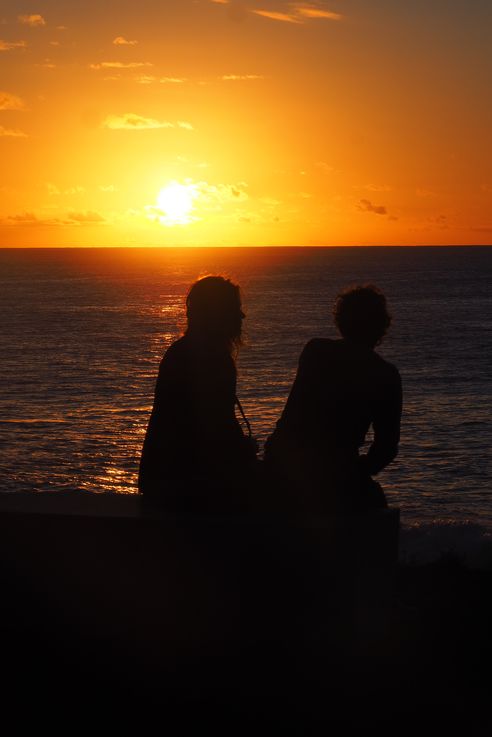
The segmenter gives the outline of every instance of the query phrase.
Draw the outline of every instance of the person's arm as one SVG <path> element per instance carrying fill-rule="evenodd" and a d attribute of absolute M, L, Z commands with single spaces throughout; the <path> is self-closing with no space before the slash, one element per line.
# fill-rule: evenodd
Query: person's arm
<path fill-rule="evenodd" d="M 166 441 L 166 411 L 175 391 L 177 368 L 173 359 L 173 352 L 170 348 L 161 361 L 155 388 L 153 407 L 149 420 L 144 441 L 139 465 L 138 486 L 140 493 L 144 493 L 157 484 L 161 483 L 160 474 L 161 469 L 159 465 L 161 444 Z"/>
<path fill-rule="evenodd" d="M 278 429 L 287 424 L 293 432 L 299 427 L 305 428 L 313 426 L 313 419 L 308 419 L 317 405 L 312 396 L 316 386 L 315 370 L 318 363 L 318 342 L 314 339 L 307 343 L 300 355 L 297 372 L 283 412 L 277 424 Z"/>
<path fill-rule="evenodd" d="M 402 408 L 402 387 L 399 372 L 393 367 L 393 376 L 390 383 L 387 398 L 377 404 L 373 421 L 374 438 L 367 455 L 361 457 L 360 462 L 363 469 L 371 475 L 377 474 L 390 463 L 397 456 L 400 437 L 400 427 Z"/>

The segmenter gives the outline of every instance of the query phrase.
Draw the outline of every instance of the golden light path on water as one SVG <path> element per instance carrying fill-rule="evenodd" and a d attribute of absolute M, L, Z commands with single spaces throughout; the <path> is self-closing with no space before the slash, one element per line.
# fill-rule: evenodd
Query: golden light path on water
<path fill-rule="evenodd" d="M 244 342 L 238 357 L 238 395 L 262 447 L 279 417 L 292 382 L 302 347 L 312 336 L 334 337 L 330 313 L 332 301 L 340 288 L 357 281 L 376 283 L 387 294 L 393 318 L 389 336 L 378 350 L 401 369 L 404 387 L 404 420 L 400 455 L 381 476 L 381 483 L 392 502 L 400 505 L 405 522 L 435 524 L 437 520 L 452 520 L 455 525 L 492 526 L 490 498 L 490 389 L 488 357 L 491 261 L 491 249 L 298 249 L 83 249 L 19 251 L 0 251 L 0 291 L 6 318 L 0 336 L 0 379 L 9 389 L 0 399 L 1 482 L 3 490 L 64 491 L 135 493 L 140 452 L 151 409 L 159 364 L 165 350 L 186 329 L 185 296 L 194 279 L 207 273 L 222 273 L 241 285 L 246 316 Z"/>

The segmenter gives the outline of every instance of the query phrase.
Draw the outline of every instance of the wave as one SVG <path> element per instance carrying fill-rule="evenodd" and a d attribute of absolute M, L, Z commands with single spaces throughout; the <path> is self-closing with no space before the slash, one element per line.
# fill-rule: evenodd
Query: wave
<path fill-rule="evenodd" d="M 26 424 L 30 425 L 35 424 L 63 424 L 67 422 L 67 420 L 60 418 L 18 418 L 14 419 L 0 419 L 0 424 Z"/>
<path fill-rule="evenodd" d="M 415 523 L 407 525 L 402 525 L 400 532 L 400 547 L 399 556 L 400 562 L 410 564 L 422 564 L 434 562 L 444 557 L 451 556 L 458 559 L 469 568 L 484 570 L 492 570 L 492 532 L 487 527 L 471 521 L 441 520 L 437 519 L 432 522 Z"/>

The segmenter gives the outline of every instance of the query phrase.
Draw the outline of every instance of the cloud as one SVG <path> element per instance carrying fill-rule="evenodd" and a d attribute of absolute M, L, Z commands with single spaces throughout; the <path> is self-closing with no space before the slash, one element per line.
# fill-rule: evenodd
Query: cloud
<path fill-rule="evenodd" d="M 225 81 L 255 80 L 264 79 L 264 75 L 248 74 L 239 75 L 233 74 L 227 74 L 229 75 L 224 75 L 218 78 Z"/>
<path fill-rule="evenodd" d="M 341 14 L 310 5 L 298 5 L 294 7 L 295 12 L 304 17 L 311 19 L 318 19 L 341 20 L 343 16 Z"/>
<path fill-rule="evenodd" d="M 274 20 L 291 23 L 298 24 L 304 23 L 303 21 L 291 14 L 280 12 L 264 10 L 250 10 L 254 14 Z"/>
<path fill-rule="evenodd" d="M 99 185 L 99 190 L 103 192 L 108 192 L 112 193 L 117 191 L 117 188 L 112 184 L 108 185 Z"/>
<path fill-rule="evenodd" d="M 112 42 L 113 44 L 118 46 L 121 45 L 126 45 L 133 46 L 138 44 L 138 40 L 127 40 L 125 37 L 121 36 L 117 36 Z"/>
<path fill-rule="evenodd" d="M 243 202 L 250 199 L 246 191 L 247 185 L 245 182 L 239 182 L 235 184 L 211 184 L 205 181 L 199 181 L 194 186 L 195 191 L 200 195 L 201 202 L 207 205 L 208 209 L 212 209 L 220 210 L 223 204 Z"/>
<path fill-rule="evenodd" d="M 185 78 L 167 77 L 161 77 L 161 78 L 151 75 L 140 75 L 134 79 L 140 84 L 151 84 L 155 83 L 166 84 L 183 84 L 186 80 Z"/>
<path fill-rule="evenodd" d="M 19 214 L 8 216 L 2 219 L 3 224 L 22 226 L 30 226 L 34 225 L 39 226 L 52 226 L 64 224 L 64 221 L 58 218 L 40 218 L 32 212 L 26 212 L 28 211 Z"/>
<path fill-rule="evenodd" d="M 7 92 L 0 91 L 0 110 L 25 110 L 25 105 L 22 99 L 17 96 Z"/>
<path fill-rule="evenodd" d="M 87 211 L 85 212 L 71 212 L 68 216 L 70 220 L 80 224 L 84 224 L 97 223 L 105 222 L 105 218 L 97 212 L 93 211 Z"/>
<path fill-rule="evenodd" d="M 185 121 L 178 121 L 176 124 L 168 121 L 159 121 L 152 118 L 148 118 L 132 113 L 125 113 L 119 116 L 115 115 L 108 116 L 102 123 L 102 127 L 114 130 L 144 130 L 170 128 L 180 128 L 188 130 L 193 130 L 193 126 L 189 123 Z"/>
<path fill-rule="evenodd" d="M 0 125 L 0 137 L 7 137 L 24 138 L 28 138 L 27 134 L 20 130 L 16 129 L 7 129 Z"/>
<path fill-rule="evenodd" d="M 186 80 L 185 78 L 167 77 L 162 77 L 158 79 L 159 83 L 164 84 L 180 84 L 185 82 Z"/>
<path fill-rule="evenodd" d="M 46 26 L 46 22 L 42 15 L 38 14 L 33 14 L 29 15 L 18 15 L 18 21 L 22 24 L 32 27 Z"/>
<path fill-rule="evenodd" d="M 126 63 L 117 61 L 111 61 L 107 62 L 103 62 L 90 64 L 89 68 L 94 70 L 107 69 L 129 69 L 145 67 L 151 67 L 154 65 L 149 62 L 130 62 Z"/>
<path fill-rule="evenodd" d="M 296 24 L 303 24 L 307 21 L 312 20 L 326 20 L 339 21 L 344 17 L 340 14 L 312 4 L 296 3 L 289 3 L 290 12 L 282 12 L 270 10 L 251 10 L 252 13 L 273 20 Z"/>
<path fill-rule="evenodd" d="M 367 183 L 369 184 L 362 185 L 360 188 L 368 191 L 375 192 L 386 192 L 391 191 L 392 188 L 388 185 L 382 184 Z"/>
<path fill-rule="evenodd" d="M 8 51 L 19 48 L 23 49 L 27 48 L 27 43 L 23 40 L 15 42 L 11 42 L 0 40 L 0 52 L 4 51 Z"/>
<path fill-rule="evenodd" d="M 436 196 L 436 192 L 422 188 L 417 188 L 416 191 L 416 195 L 419 197 L 432 197 Z"/>
<path fill-rule="evenodd" d="M 55 218 L 45 217 L 38 217 L 35 213 L 26 211 L 25 212 L 1 218 L 1 222 L 8 225 L 21 226 L 49 226 L 72 225 L 79 225 L 101 223 L 106 222 L 104 217 L 98 213 L 93 211 L 79 212 L 72 212 L 64 219 L 56 217 Z"/>
<path fill-rule="evenodd" d="M 380 205 L 375 205 L 370 201 L 366 199 L 361 199 L 358 204 L 358 209 L 367 212 L 371 212 L 378 215 L 387 215 L 387 210 L 386 206 Z"/>
<path fill-rule="evenodd" d="M 315 166 L 325 172 L 329 173 L 334 172 L 334 167 L 326 162 L 322 161 L 315 162 Z"/>

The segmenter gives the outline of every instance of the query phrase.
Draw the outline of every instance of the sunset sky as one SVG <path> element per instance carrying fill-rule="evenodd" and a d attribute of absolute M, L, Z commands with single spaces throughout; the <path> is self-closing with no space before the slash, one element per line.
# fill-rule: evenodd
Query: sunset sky
<path fill-rule="evenodd" d="M 491 0 L 328 0 L 324 2 L 287 2 L 280 0 L 126 0 L 42 1 L 0 0 L 0 246 L 270 245 L 485 244 L 492 243 L 492 55 L 490 49 L 492 6 Z"/>

